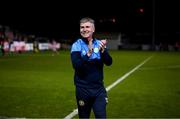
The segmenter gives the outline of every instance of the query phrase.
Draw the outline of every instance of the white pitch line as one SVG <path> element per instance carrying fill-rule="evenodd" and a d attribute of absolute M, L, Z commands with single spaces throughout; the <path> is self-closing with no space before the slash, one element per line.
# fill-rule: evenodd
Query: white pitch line
<path fill-rule="evenodd" d="M 146 59 L 141 63 L 134 68 L 130 71 L 128 72 L 124 75 L 118 79 L 113 83 L 106 88 L 107 91 L 111 90 L 111 89 L 123 80 L 138 69 L 153 57 L 151 56 Z M 78 108 L 74 109 L 74 111 L 67 115 L 64 119 L 71 119 L 76 115 L 78 114 L 78 109 L 76 109 Z"/>
<path fill-rule="evenodd" d="M 108 91 L 119 83 L 127 77 L 138 69 L 143 65 L 149 60 L 153 57 L 151 56 L 146 59 L 141 63 L 134 68 L 130 71 L 128 72 L 124 75 L 118 79 L 113 83 L 106 88 L 107 92 Z"/>
<path fill-rule="evenodd" d="M 78 114 L 78 109 L 76 107 L 76 109 L 64 118 L 65 119 L 71 119 L 76 115 Z"/>

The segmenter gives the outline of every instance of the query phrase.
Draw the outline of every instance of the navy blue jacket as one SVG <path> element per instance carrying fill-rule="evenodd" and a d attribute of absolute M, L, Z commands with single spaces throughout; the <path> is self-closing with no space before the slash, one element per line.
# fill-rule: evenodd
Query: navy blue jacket
<path fill-rule="evenodd" d="M 109 54 L 106 48 L 105 47 L 105 51 L 103 53 L 98 49 L 99 47 L 100 40 L 94 39 L 93 40 L 93 52 L 90 57 L 87 56 L 88 48 L 88 43 L 86 39 L 78 39 L 77 41 L 73 43 L 71 50 L 71 59 L 73 67 L 75 71 L 74 78 L 74 82 L 76 86 L 86 88 L 99 88 L 103 86 L 103 68 L 104 64 L 108 66 L 112 64 L 112 58 Z"/>

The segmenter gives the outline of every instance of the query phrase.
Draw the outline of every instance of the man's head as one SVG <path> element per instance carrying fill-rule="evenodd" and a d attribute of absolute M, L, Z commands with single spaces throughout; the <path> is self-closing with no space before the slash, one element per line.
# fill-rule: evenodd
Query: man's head
<path fill-rule="evenodd" d="M 86 39 L 91 40 L 94 32 L 95 30 L 95 21 L 92 19 L 88 17 L 84 17 L 86 18 L 82 18 L 80 21 L 80 33 L 83 38 L 88 38 Z"/>

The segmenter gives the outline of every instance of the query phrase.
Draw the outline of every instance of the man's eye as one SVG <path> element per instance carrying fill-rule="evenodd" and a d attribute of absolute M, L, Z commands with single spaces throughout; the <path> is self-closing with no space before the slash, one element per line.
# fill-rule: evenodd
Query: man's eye
<path fill-rule="evenodd" d="M 90 28 L 90 26 L 82 26 L 80 27 L 81 29 L 86 28 Z"/>

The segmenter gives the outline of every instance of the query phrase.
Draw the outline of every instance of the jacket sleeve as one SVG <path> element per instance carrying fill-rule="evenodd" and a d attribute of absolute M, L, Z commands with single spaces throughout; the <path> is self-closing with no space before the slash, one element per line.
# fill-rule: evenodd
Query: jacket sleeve
<path fill-rule="evenodd" d="M 112 58 L 108 52 L 108 50 L 106 48 L 105 51 L 102 53 L 101 54 L 102 60 L 105 65 L 110 66 L 112 63 Z"/>
<path fill-rule="evenodd" d="M 74 69 L 79 70 L 83 70 L 84 68 L 85 67 L 86 67 L 88 57 L 89 56 L 85 55 L 82 57 L 81 58 L 81 53 L 77 51 L 73 52 L 71 54 L 71 61 Z"/>

